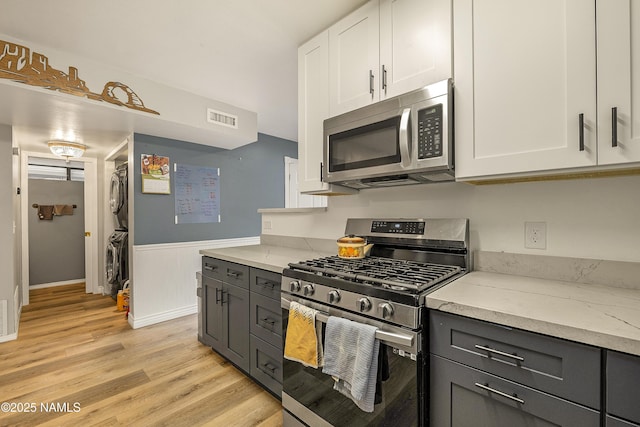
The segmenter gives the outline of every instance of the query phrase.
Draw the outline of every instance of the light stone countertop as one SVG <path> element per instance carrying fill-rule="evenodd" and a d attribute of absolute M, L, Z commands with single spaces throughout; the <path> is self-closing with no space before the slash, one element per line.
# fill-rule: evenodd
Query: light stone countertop
<path fill-rule="evenodd" d="M 638 286 L 640 265 L 636 263 L 600 262 L 568 258 L 536 257 L 498 253 L 480 252 L 475 255 L 476 270 L 427 295 L 426 302 L 428 308 L 614 350 L 640 355 L 640 286 Z M 335 240 L 293 238 L 278 236 L 262 236 L 260 245 L 201 250 L 203 255 L 279 273 L 291 262 L 335 255 Z M 605 280 L 616 287 L 597 284 Z M 543 277 L 528 277 L 520 274 L 534 275 Z"/>
<path fill-rule="evenodd" d="M 512 275 L 481 271 L 474 271 L 427 295 L 426 303 L 429 308 L 552 336 L 636 355 L 640 355 L 640 290 Z"/>
<path fill-rule="evenodd" d="M 335 255 L 335 251 L 331 253 L 321 249 L 316 249 L 311 247 L 305 248 L 261 244 L 259 245 L 243 246 L 201 250 L 200 254 L 211 257 L 241 264 L 278 273 L 282 273 L 283 269 L 288 267 L 289 263 L 297 262 L 326 256 Z"/>

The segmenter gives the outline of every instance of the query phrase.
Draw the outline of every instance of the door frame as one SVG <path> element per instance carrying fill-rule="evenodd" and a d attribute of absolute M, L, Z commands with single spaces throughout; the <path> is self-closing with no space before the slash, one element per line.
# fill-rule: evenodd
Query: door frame
<path fill-rule="evenodd" d="M 98 244 L 98 192 L 97 159 L 90 157 L 81 157 L 73 160 L 83 162 L 85 167 L 84 194 L 84 203 L 85 251 L 85 293 L 99 293 L 98 268 L 98 259 L 99 255 Z M 28 215 L 30 211 L 28 197 L 28 157 L 34 157 L 56 159 L 61 158 L 49 153 L 25 151 L 21 151 L 20 185 L 21 191 L 22 251 L 22 305 L 29 305 L 29 228 Z"/>

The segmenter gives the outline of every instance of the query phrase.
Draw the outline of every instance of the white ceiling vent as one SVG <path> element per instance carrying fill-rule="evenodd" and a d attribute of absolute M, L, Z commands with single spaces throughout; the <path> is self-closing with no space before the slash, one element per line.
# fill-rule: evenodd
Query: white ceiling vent
<path fill-rule="evenodd" d="M 238 116 L 207 108 L 207 122 L 219 125 L 236 129 L 238 128 Z"/>

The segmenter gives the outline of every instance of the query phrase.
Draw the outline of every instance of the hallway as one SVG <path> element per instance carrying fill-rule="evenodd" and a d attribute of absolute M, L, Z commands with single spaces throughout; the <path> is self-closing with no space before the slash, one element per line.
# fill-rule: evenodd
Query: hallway
<path fill-rule="evenodd" d="M 208 348 L 197 342 L 197 317 L 193 315 L 135 330 L 130 328 L 124 314 L 116 310 L 115 303 L 110 297 L 84 293 L 84 283 L 30 291 L 31 304 L 23 308 L 17 340 L 0 344 L 0 400 L 3 404 L 0 414 L 0 425 L 47 426 L 136 426 L 200 426 L 281 426 L 282 422 L 281 403 Z"/>

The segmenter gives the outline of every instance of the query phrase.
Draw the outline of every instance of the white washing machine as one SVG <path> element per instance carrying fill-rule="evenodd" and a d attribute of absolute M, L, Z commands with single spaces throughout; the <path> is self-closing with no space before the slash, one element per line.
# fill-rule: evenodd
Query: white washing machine
<path fill-rule="evenodd" d="M 126 163 L 117 167 L 111 176 L 110 189 L 110 197 L 109 202 L 112 213 L 116 216 L 118 223 L 118 228 L 127 229 L 128 227 L 128 169 Z"/>
<path fill-rule="evenodd" d="M 128 232 L 125 230 L 116 230 L 110 235 L 107 247 L 105 264 L 106 270 L 107 282 L 111 288 L 107 292 L 115 299 L 118 291 L 122 289 L 124 283 L 128 278 Z"/>

